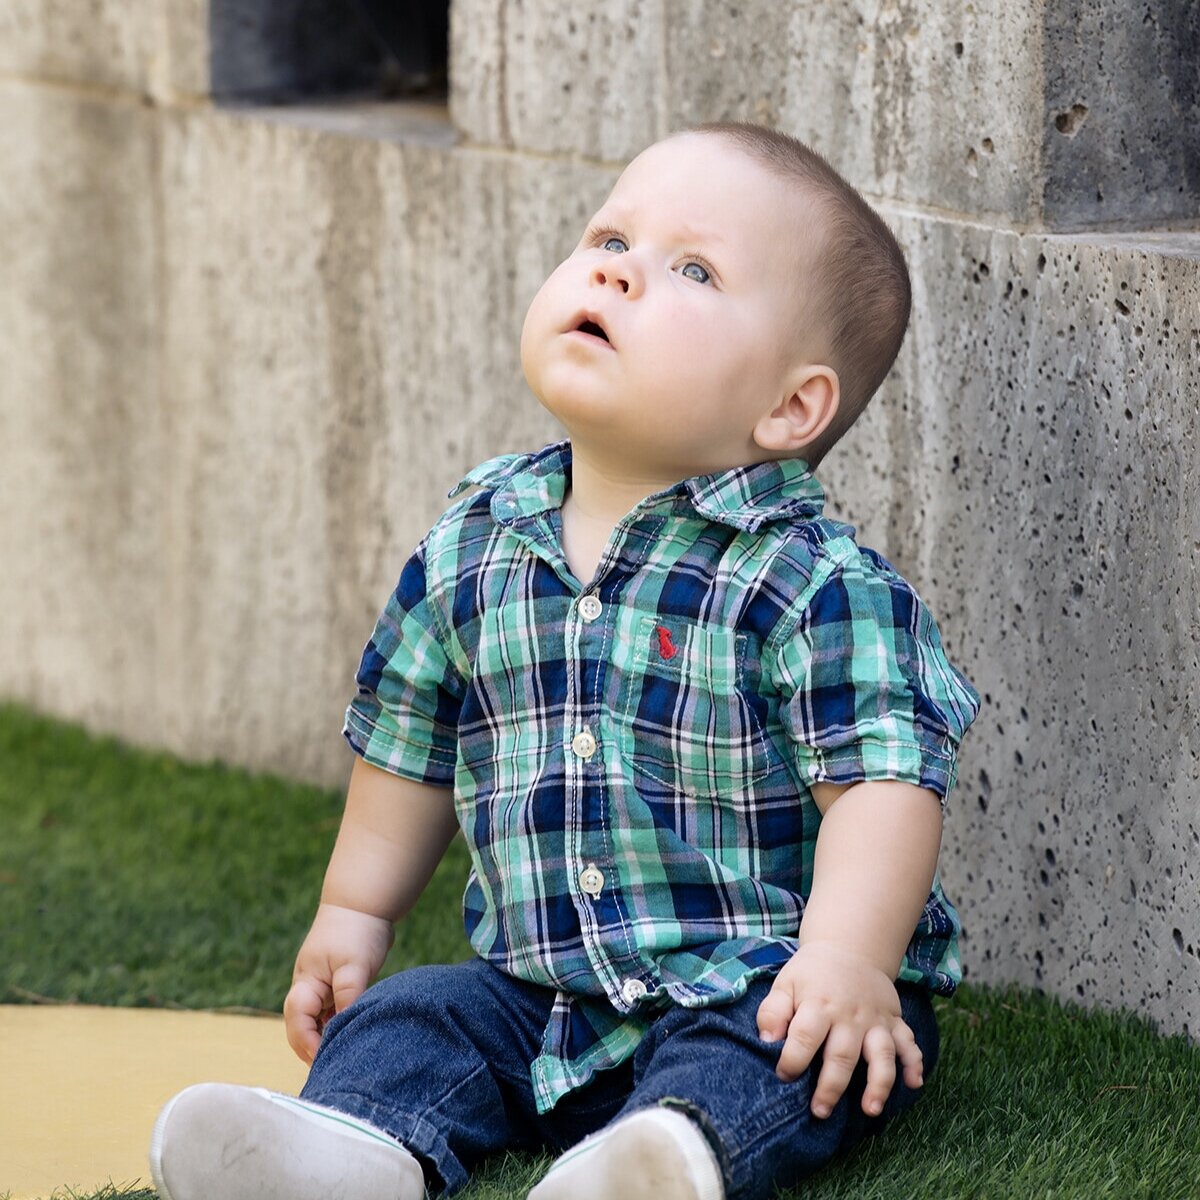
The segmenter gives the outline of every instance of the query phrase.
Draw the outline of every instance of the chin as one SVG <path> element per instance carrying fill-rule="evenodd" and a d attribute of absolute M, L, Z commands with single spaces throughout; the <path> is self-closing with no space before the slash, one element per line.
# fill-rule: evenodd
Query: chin
<path fill-rule="evenodd" d="M 563 379 L 558 371 L 550 370 L 542 373 L 526 372 L 526 380 L 541 405 L 564 424 L 583 426 L 594 422 L 599 423 L 612 420 L 618 415 L 608 390 L 595 386 L 595 380 Z"/>

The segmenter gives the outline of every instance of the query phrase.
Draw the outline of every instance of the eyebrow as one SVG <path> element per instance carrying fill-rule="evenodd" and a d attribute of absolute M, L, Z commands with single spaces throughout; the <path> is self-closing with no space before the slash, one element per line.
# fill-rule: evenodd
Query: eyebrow
<path fill-rule="evenodd" d="M 686 222 L 679 222 L 677 227 L 684 241 L 697 244 L 712 245 L 722 249 L 728 245 L 727 240 L 714 230 L 692 225 Z M 606 223 L 610 222 L 620 225 L 630 224 L 631 216 L 628 210 L 615 207 L 607 212 L 595 214 L 597 218 L 588 224 Z"/>

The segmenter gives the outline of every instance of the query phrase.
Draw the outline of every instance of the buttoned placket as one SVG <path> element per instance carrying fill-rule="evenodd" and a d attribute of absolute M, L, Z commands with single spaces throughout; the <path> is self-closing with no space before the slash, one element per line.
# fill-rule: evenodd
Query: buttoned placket
<path fill-rule="evenodd" d="M 649 990 L 629 926 L 616 866 L 612 859 L 606 769 L 613 748 L 599 740 L 600 718 L 598 707 L 603 691 L 615 615 L 599 594 L 633 543 L 644 538 L 634 513 L 615 528 L 592 581 L 570 606 L 564 629 L 564 661 L 568 664 L 564 732 L 567 759 L 566 858 L 583 941 L 589 959 L 611 1002 L 620 1010 L 630 1011 Z"/>
<path fill-rule="evenodd" d="M 565 766 L 564 854 L 586 954 L 613 1006 L 627 1012 L 650 990 L 629 923 L 612 854 L 605 775 L 606 754 L 613 752 L 597 737 L 600 724 L 599 704 L 609 652 L 605 649 L 615 622 L 598 595 L 619 563 L 626 572 L 636 569 L 668 518 L 662 511 L 663 502 L 674 506 L 675 500 L 658 496 L 648 508 L 639 506 L 616 526 L 597 567 L 595 578 L 574 597 L 564 623 L 566 692 L 562 738 Z M 573 590 L 581 585 L 571 571 L 549 511 L 520 513 L 518 504 L 506 498 L 494 506 L 506 525 Z M 591 893 L 597 880 L 604 880 L 597 895 Z"/>

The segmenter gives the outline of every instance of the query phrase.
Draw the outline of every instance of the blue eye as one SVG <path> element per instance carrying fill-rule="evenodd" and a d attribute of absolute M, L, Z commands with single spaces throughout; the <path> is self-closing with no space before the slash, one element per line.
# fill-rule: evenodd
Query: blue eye
<path fill-rule="evenodd" d="M 709 282 L 711 277 L 706 269 L 698 263 L 694 262 L 689 262 L 682 269 L 681 274 L 690 279 L 702 284 Z"/>
<path fill-rule="evenodd" d="M 623 239 L 613 236 L 606 239 L 602 244 L 601 248 L 612 253 L 624 253 L 628 248 Z"/>

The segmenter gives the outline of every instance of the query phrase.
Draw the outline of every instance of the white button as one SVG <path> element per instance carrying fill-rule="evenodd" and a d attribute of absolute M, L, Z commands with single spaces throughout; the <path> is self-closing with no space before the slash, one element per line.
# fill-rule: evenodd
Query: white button
<path fill-rule="evenodd" d="M 622 997 L 627 1003 L 632 1004 L 646 994 L 647 990 L 646 986 L 640 979 L 632 978 L 625 981 L 622 987 Z"/>
<path fill-rule="evenodd" d="M 590 758 L 596 750 L 597 743 L 591 732 L 586 729 L 575 735 L 571 742 L 571 746 L 574 753 L 585 760 Z"/>
<path fill-rule="evenodd" d="M 580 615 L 585 622 L 592 622 L 601 614 L 602 604 L 595 595 L 587 594 L 578 601 L 578 610 Z"/>
<path fill-rule="evenodd" d="M 604 881 L 604 874 L 593 864 L 588 864 L 579 877 L 580 885 L 585 892 L 594 898 L 598 897 L 603 889 Z"/>

